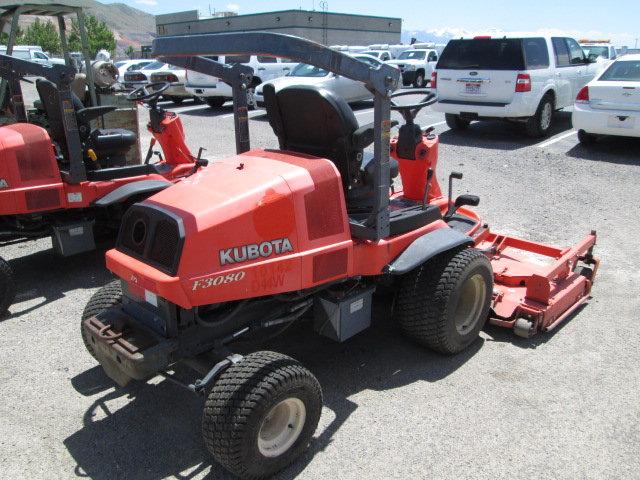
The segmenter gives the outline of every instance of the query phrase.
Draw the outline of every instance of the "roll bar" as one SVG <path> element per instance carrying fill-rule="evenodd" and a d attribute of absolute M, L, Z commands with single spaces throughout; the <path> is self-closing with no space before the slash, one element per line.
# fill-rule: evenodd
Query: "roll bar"
<path fill-rule="evenodd" d="M 243 54 L 281 57 L 315 66 L 356 81 L 362 82 L 374 94 L 374 153 L 375 171 L 374 175 L 375 201 L 371 214 L 362 222 L 351 220 L 352 235 L 362 239 L 377 240 L 389 236 L 389 193 L 390 183 L 389 160 L 390 125 L 390 94 L 398 85 L 400 73 L 397 69 L 385 64 L 376 69 L 350 56 L 311 41 L 294 36 L 267 32 L 241 32 L 158 37 L 153 42 L 152 55 L 165 62 L 217 77 L 230 84 L 233 90 L 236 143 L 237 152 L 242 153 L 250 149 L 246 92 L 253 73 L 249 67 L 224 65 L 203 57 L 214 55 L 239 55 Z"/>
<path fill-rule="evenodd" d="M 9 99 L 17 122 L 27 122 L 26 110 L 24 104 L 20 82 L 27 75 L 43 77 L 56 85 L 59 95 L 59 105 L 67 146 L 67 155 L 70 165 L 68 179 L 70 183 L 77 183 L 86 180 L 86 170 L 84 165 L 81 140 L 77 125 L 70 86 L 75 76 L 75 68 L 65 65 L 43 65 L 27 60 L 19 59 L 8 55 L 0 54 L 0 78 L 6 82 L 9 92 Z"/>

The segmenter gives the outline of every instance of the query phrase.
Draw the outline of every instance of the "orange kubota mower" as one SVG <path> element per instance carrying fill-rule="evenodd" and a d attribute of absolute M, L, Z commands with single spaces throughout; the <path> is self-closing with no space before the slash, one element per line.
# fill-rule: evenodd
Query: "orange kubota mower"
<path fill-rule="evenodd" d="M 74 77 L 73 69 L 60 65 L 46 66 L 0 54 L 0 76 L 9 85 L 10 101 L 6 107 L 15 116 L 16 123 L 0 127 L 0 245 L 50 236 L 55 251 L 64 257 L 94 249 L 94 229 L 104 235 L 112 232 L 112 239 L 118 230 L 123 213 L 129 205 L 156 192 L 193 173 L 203 162 L 192 155 L 184 142 L 184 135 L 180 119 L 173 113 L 157 107 L 158 98 L 170 84 L 164 83 L 141 87 L 129 94 L 128 100 L 147 103 L 150 109 L 149 129 L 154 138 L 144 165 L 126 165 L 126 153 L 139 139 L 129 130 L 92 128 L 89 122 L 116 109 L 112 106 L 85 107 L 70 90 L 70 83 Z M 22 97 L 20 82 L 27 75 L 37 76 L 36 86 L 46 117 L 45 126 L 28 123 Z M 0 257 L 0 316 L 11 306 L 16 290 L 12 270 L 7 262 Z M 155 142 L 159 142 L 165 155 L 158 163 L 150 163 Z"/>
<path fill-rule="evenodd" d="M 413 123 L 417 112 L 435 101 L 430 93 L 416 105 L 396 105 L 398 70 L 385 65 L 376 70 L 356 59 L 299 38 L 269 33 L 242 33 L 159 38 L 154 41 L 154 53 L 164 61 L 210 74 L 216 63 L 202 56 L 225 54 L 257 54 L 292 58 L 364 83 L 374 94 L 374 124 L 359 126 L 347 102 L 328 91 L 307 86 L 264 90 L 268 119 L 281 144 L 279 150 L 249 149 L 246 97 L 241 90 L 250 84 L 251 72 L 240 65 L 233 66 L 236 133 L 240 154 L 217 161 L 194 175 L 133 206 L 124 217 L 116 248 L 107 253 L 107 267 L 121 279 L 97 292 L 85 309 L 81 327 L 84 344 L 110 377 L 123 386 L 132 379 L 145 380 L 160 373 L 178 381 L 167 370 L 176 362 L 213 357 L 205 376 L 187 387 L 206 397 L 202 426 L 205 444 L 219 463 L 242 478 L 260 478 L 274 473 L 294 460 L 308 444 L 319 420 L 322 403 L 321 387 L 313 374 L 295 360 L 279 353 L 260 351 L 243 356 L 231 352 L 235 341 L 267 338 L 293 323 L 308 320 L 310 330 L 342 342 L 371 325 L 372 296 L 380 284 L 396 289 L 395 320 L 411 339 L 440 353 L 456 354 L 475 341 L 487 319 L 526 337 L 553 328 L 588 298 L 598 261 L 591 255 L 597 237 L 592 233 L 573 248 L 557 248 L 493 233 L 470 208 L 480 200 L 465 194 L 452 201 L 451 174 L 448 197 L 443 195 L 435 175 L 439 137 Z M 400 111 L 405 121 L 397 137 L 390 139 L 390 110 Z M 400 174 L 403 190 L 393 190 L 391 181 Z M 363 152 L 373 142 L 373 157 Z"/>

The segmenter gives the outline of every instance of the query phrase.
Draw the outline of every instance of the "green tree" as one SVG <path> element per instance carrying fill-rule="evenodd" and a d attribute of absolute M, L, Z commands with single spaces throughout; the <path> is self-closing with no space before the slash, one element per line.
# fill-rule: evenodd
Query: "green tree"
<path fill-rule="evenodd" d="M 61 53 L 61 44 L 59 34 L 53 23 L 49 19 L 45 22 L 41 20 L 37 17 L 34 22 L 26 28 L 26 29 L 18 38 L 16 44 L 29 45 L 36 45 L 41 46 L 44 51 L 54 54 Z"/>
<path fill-rule="evenodd" d="M 104 49 L 108 51 L 113 55 L 116 48 L 116 41 L 114 35 L 105 22 L 98 19 L 92 15 L 85 15 L 85 24 L 89 46 L 89 54 L 93 59 L 99 50 Z M 68 39 L 69 47 L 72 51 L 81 51 L 82 47 L 79 26 L 77 20 L 72 20 L 71 29 Z"/>
<path fill-rule="evenodd" d="M 133 47 L 134 46 L 129 45 L 125 50 L 125 54 L 130 58 L 133 58 L 135 51 Z"/>

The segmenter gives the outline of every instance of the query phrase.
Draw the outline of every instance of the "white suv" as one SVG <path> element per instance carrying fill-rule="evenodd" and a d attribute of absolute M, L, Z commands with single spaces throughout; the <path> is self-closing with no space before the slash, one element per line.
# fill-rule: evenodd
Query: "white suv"
<path fill-rule="evenodd" d="M 248 55 L 228 55 L 224 56 L 211 56 L 207 58 L 226 64 L 241 63 L 253 67 L 254 75 L 251 86 L 248 90 L 248 102 L 250 106 L 254 105 L 253 93 L 256 86 L 266 81 L 281 77 L 289 73 L 297 63 L 284 59 L 264 56 Z M 231 86 L 215 77 L 193 71 L 187 70 L 186 75 L 186 90 L 192 95 L 202 99 L 212 108 L 221 107 L 224 103 L 232 98 L 232 91 Z"/>
<path fill-rule="evenodd" d="M 554 111 L 572 105 L 577 92 L 597 74 L 599 67 L 586 57 L 582 49 L 574 39 L 563 37 L 508 37 L 493 38 L 483 36 L 470 39 L 451 40 L 444 49 L 432 78 L 432 87 L 436 88 L 438 100 L 433 110 L 444 112 L 448 126 L 456 130 L 464 129 L 474 120 L 502 118 L 525 123 L 527 132 L 532 137 L 547 136 L 552 124 Z"/>

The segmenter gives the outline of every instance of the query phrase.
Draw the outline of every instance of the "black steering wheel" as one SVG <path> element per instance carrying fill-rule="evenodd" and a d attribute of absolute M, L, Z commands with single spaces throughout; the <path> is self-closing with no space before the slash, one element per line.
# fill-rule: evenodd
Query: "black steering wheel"
<path fill-rule="evenodd" d="M 391 102 L 390 109 L 394 111 L 399 111 L 407 122 L 412 121 L 420 110 L 427 106 L 431 105 L 436 102 L 436 94 L 426 89 L 414 89 L 410 90 L 406 90 L 395 92 L 390 95 Z M 402 105 L 396 104 L 392 99 L 403 96 L 414 95 L 420 95 L 423 94 L 427 94 L 420 102 L 412 104 Z"/>
<path fill-rule="evenodd" d="M 162 92 L 164 92 L 171 84 L 165 81 L 166 82 L 160 82 L 152 83 L 140 86 L 128 94 L 126 98 L 130 101 L 147 101 L 158 100 Z"/>

